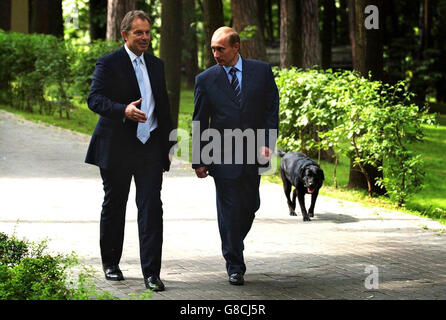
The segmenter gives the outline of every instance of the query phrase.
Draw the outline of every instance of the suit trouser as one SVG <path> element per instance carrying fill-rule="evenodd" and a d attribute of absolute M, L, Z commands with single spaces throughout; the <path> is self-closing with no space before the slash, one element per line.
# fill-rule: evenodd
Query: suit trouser
<path fill-rule="evenodd" d="M 100 169 L 105 193 L 100 222 L 100 243 L 102 262 L 104 266 L 119 264 L 123 248 L 126 208 L 132 177 L 134 178 L 136 190 L 136 203 L 138 210 L 138 226 L 140 253 L 140 257 L 142 272 L 145 277 L 160 274 L 163 236 L 163 214 L 161 198 L 162 174 L 161 154 L 157 135 L 152 135 L 145 145 L 137 140 L 127 146 L 127 150 L 121 150 L 124 154 L 122 161 L 109 170 Z"/>
<path fill-rule="evenodd" d="M 260 175 L 242 173 L 242 175 L 236 179 L 214 178 L 216 189 L 217 210 L 219 231 L 222 243 L 222 254 L 226 261 L 226 267 L 228 275 L 235 273 L 240 273 L 244 274 L 246 270 L 243 253 L 244 247 L 243 241 L 251 228 L 255 217 L 255 212 L 260 208 L 260 198 L 259 193 Z"/>

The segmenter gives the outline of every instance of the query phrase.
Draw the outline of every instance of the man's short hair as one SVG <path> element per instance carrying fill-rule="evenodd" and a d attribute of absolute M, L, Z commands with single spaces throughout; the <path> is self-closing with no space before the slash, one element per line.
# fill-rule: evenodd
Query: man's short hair
<path fill-rule="evenodd" d="M 123 31 L 129 32 L 131 29 L 132 23 L 135 18 L 139 18 L 143 20 L 147 20 L 151 25 L 151 21 L 149 17 L 144 11 L 140 10 L 132 10 L 134 11 L 129 11 L 124 17 L 121 23 L 120 29 Z"/>
<path fill-rule="evenodd" d="M 238 33 L 232 28 L 225 26 L 219 28 L 213 33 L 216 34 L 223 34 L 226 36 L 228 36 L 229 43 L 232 47 L 233 46 L 237 43 L 240 43 L 240 37 Z"/>
<path fill-rule="evenodd" d="M 228 35 L 230 37 L 228 37 L 230 45 L 233 46 L 237 43 L 240 43 L 240 37 L 238 33 L 234 30 L 233 32 L 229 32 Z"/>

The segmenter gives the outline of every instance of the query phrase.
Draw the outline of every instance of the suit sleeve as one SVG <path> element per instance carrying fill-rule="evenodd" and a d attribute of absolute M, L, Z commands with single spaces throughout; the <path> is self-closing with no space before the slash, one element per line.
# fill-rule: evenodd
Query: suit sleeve
<path fill-rule="evenodd" d="M 192 139 L 192 168 L 197 168 L 206 165 L 201 162 L 201 151 L 206 143 L 201 139 L 203 131 L 209 128 L 210 117 L 209 104 L 207 98 L 206 88 L 199 77 L 197 76 L 195 81 L 194 98 L 194 108 L 192 128 L 193 132 Z"/>
<path fill-rule="evenodd" d="M 113 101 L 107 97 L 107 91 L 111 89 L 108 88 L 108 79 L 112 78 L 110 67 L 107 60 L 102 57 L 97 61 L 95 69 L 92 80 L 92 83 L 89 95 L 87 100 L 89 108 L 93 111 L 99 114 L 104 117 L 112 119 L 125 119 L 124 111 L 127 105 L 119 103 Z"/>
<path fill-rule="evenodd" d="M 173 151 L 172 147 L 176 144 L 176 138 L 170 141 L 169 137 L 173 127 L 172 122 L 171 114 L 171 110 L 165 77 L 164 61 L 159 60 L 161 69 L 161 88 L 160 93 L 161 91 L 160 101 L 162 101 L 163 107 L 163 112 L 158 114 L 161 117 L 160 122 L 163 123 L 163 128 L 162 137 L 163 141 L 165 156 L 168 160 L 168 152 Z"/>
<path fill-rule="evenodd" d="M 268 65 L 266 73 L 267 93 L 267 103 L 264 112 L 264 128 L 266 129 L 265 140 L 265 146 L 270 148 L 274 148 L 274 145 L 270 146 L 269 138 L 272 133 L 271 130 L 276 130 L 275 138 L 277 138 L 278 134 L 279 118 L 279 95 L 277 87 L 271 67 Z"/>

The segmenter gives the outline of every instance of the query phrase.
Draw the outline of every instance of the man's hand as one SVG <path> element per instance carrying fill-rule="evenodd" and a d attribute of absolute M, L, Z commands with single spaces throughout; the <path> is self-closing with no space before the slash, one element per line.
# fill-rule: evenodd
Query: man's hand
<path fill-rule="evenodd" d="M 195 172 L 198 178 L 206 178 L 208 175 L 208 167 L 204 166 L 202 166 L 197 168 L 196 167 Z"/>
<path fill-rule="evenodd" d="M 125 115 L 126 119 L 132 120 L 137 122 L 141 122 L 143 123 L 147 121 L 147 117 L 145 113 L 136 107 L 138 105 L 142 102 L 142 98 L 139 99 L 139 100 L 132 102 L 128 105 L 127 106 L 125 110 Z"/>
<path fill-rule="evenodd" d="M 260 156 L 266 160 L 269 161 L 272 155 L 272 154 L 271 150 L 267 147 L 266 146 L 262 146 L 260 149 Z"/>

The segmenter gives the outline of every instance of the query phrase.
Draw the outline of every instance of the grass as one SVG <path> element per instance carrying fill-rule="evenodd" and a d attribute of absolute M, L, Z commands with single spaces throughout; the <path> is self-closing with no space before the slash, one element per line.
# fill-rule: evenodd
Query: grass
<path fill-rule="evenodd" d="M 439 126 L 424 126 L 425 134 L 425 142 L 413 145 L 413 150 L 423 155 L 426 170 L 425 183 L 423 190 L 409 198 L 404 207 L 397 208 L 385 197 L 369 198 L 366 191 L 349 189 L 345 187 L 348 183 L 349 167 L 349 159 L 345 157 L 340 157 L 337 169 L 338 188 L 335 188 L 333 181 L 333 172 L 334 164 L 322 162 L 321 166 L 325 173 L 326 180 L 320 194 L 332 197 L 361 203 L 368 206 L 373 206 L 402 211 L 417 215 L 430 217 L 446 225 L 446 119 L 446 115 L 438 115 Z M 51 124 L 78 132 L 88 134 L 93 132 L 98 116 L 87 108 L 86 103 L 81 103 L 77 108 L 71 111 L 71 119 L 59 118 L 58 114 L 51 116 L 41 115 L 37 113 L 29 113 L 16 110 L 4 105 L 0 105 L 0 109 L 15 113 L 28 120 Z M 183 87 L 181 92 L 179 120 L 178 127 L 184 130 L 190 134 L 193 109 L 193 90 Z M 277 173 L 273 175 L 266 175 L 263 180 L 273 183 L 282 184 L 280 177 Z M 189 156 L 192 148 L 189 144 Z M 276 161 L 278 166 L 280 161 Z"/>
<path fill-rule="evenodd" d="M 180 107 L 178 123 L 178 128 L 185 130 L 190 133 L 192 129 L 192 118 L 194 107 L 194 101 L 193 90 L 185 88 L 183 88 L 181 92 L 180 99 Z"/>
<path fill-rule="evenodd" d="M 93 132 L 99 116 L 89 109 L 86 102 L 83 102 L 76 104 L 75 108 L 70 111 L 70 120 L 64 117 L 60 118 L 58 112 L 56 112 L 52 115 L 39 114 L 36 107 L 33 113 L 16 109 L 4 104 L 0 104 L 0 109 L 19 115 L 27 120 L 56 126 L 77 132 L 91 135 Z M 178 127 L 190 132 L 191 128 L 192 115 L 194 106 L 193 103 L 193 90 L 184 88 L 181 93 L 179 121 Z"/>
<path fill-rule="evenodd" d="M 86 103 L 84 103 L 79 105 L 75 108 L 70 111 L 70 119 L 63 117 L 61 119 L 56 111 L 53 115 L 49 115 L 39 114 L 36 110 L 32 113 L 15 109 L 9 106 L 2 104 L 0 105 L 0 109 L 19 115 L 25 119 L 36 122 L 48 124 L 71 130 L 77 132 L 91 135 L 96 125 L 99 116 L 93 112 L 89 110 Z"/>
<path fill-rule="evenodd" d="M 406 206 L 409 209 L 424 213 L 430 217 L 443 218 L 443 223 L 446 219 L 446 115 L 438 115 L 439 126 L 423 126 L 425 134 L 425 142 L 414 145 L 413 150 L 422 155 L 425 162 L 426 170 L 424 189 L 408 200 Z"/>

